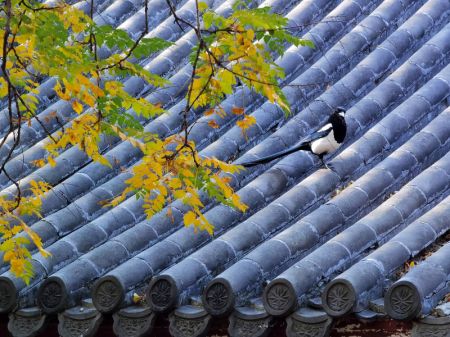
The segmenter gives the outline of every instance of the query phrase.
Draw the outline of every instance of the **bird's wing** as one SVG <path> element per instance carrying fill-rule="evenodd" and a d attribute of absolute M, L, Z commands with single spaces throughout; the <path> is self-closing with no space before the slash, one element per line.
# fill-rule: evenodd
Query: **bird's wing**
<path fill-rule="evenodd" d="M 308 142 L 311 142 L 324 137 L 328 135 L 332 129 L 332 126 L 329 124 L 325 125 L 328 127 L 324 128 L 323 128 L 309 135 L 302 139 L 301 144 L 304 144 Z M 295 145 L 294 146 L 294 147 L 299 146 L 299 144 Z"/>
<path fill-rule="evenodd" d="M 313 141 L 321 138 L 327 136 L 332 129 L 330 126 L 329 128 L 315 132 L 309 135 L 304 138 L 298 143 L 290 148 L 268 156 L 260 158 L 259 159 L 242 163 L 237 164 L 246 167 L 250 167 L 270 162 L 271 161 L 287 155 L 302 149 L 309 143 Z"/>

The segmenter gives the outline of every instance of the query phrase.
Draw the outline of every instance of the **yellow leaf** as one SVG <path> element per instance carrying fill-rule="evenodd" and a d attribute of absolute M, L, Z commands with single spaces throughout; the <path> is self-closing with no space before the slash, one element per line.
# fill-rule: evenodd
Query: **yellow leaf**
<path fill-rule="evenodd" d="M 141 302 L 143 298 L 143 297 L 137 294 L 138 293 L 133 293 L 132 299 L 133 301 L 133 303 L 137 304 Z"/>
<path fill-rule="evenodd" d="M 253 41 L 255 35 L 253 30 L 252 29 L 248 29 L 246 33 L 247 34 L 247 38 L 251 41 Z"/>
<path fill-rule="evenodd" d="M 56 166 L 56 162 L 52 156 L 50 156 L 47 158 L 49 165 L 50 163 L 50 166 L 54 167 Z"/>
<path fill-rule="evenodd" d="M 169 217 L 171 220 L 173 224 L 175 222 L 175 220 L 171 206 L 170 208 L 169 206 L 166 213 L 167 217 Z"/>
<path fill-rule="evenodd" d="M 215 129 L 219 128 L 219 124 L 215 121 L 214 120 L 210 120 L 209 122 L 208 120 L 208 126 L 210 126 L 210 127 Z"/>
<path fill-rule="evenodd" d="M 110 95 L 115 96 L 123 86 L 123 84 L 119 82 L 115 81 L 109 81 L 105 83 L 105 88 L 108 92 Z"/>
<path fill-rule="evenodd" d="M 12 234 L 15 235 L 22 231 L 22 227 L 20 226 L 14 226 L 12 229 Z"/>
<path fill-rule="evenodd" d="M 3 257 L 4 261 L 7 262 L 11 260 L 14 256 L 14 252 L 13 250 L 9 250 L 7 251 L 6 251 Z"/>
<path fill-rule="evenodd" d="M 11 268 L 11 272 L 16 275 L 23 275 L 25 270 L 24 261 L 25 260 L 19 259 L 12 259 L 10 262 Z"/>
<path fill-rule="evenodd" d="M 244 131 L 252 126 L 252 125 L 256 124 L 256 120 L 255 117 L 247 115 L 243 118 L 243 119 L 236 122 L 236 125 L 242 129 Z"/>
<path fill-rule="evenodd" d="M 84 91 L 80 94 L 82 95 L 82 99 L 88 106 L 92 107 L 96 106 L 95 105 L 96 100 L 94 96 L 85 91 Z"/>
<path fill-rule="evenodd" d="M 83 111 L 83 107 L 78 101 L 74 101 L 73 100 L 72 105 L 73 110 L 79 114 Z"/>
<path fill-rule="evenodd" d="M 58 96 L 62 99 L 67 101 L 70 100 L 70 96 L 66 93 L 68 92 L 63 90 L 61 85 L 58 81 L 54 87 L 54 89 Z"/>
<path fill-rule="evenodd" d="M 215 111 L 215 109 L 213 108 L 209 108 L 211 109 L 207 109 L 204 113 L 205 117 L 206 116 L 212 115 Z"/>
<path fill-rule="evenodd" d="M 231 197 L 231 198 L 233 205 L 241 211 L 244 212 L 248 209 L 248 206 L 241 201 L 240 198 L 237 194 L 233 194 Z"/>
<path fill-rule="evenodd" d="M 194 212 L 190 211 L 189 211 L 183 216 L 183 220 L 186 227 L 187 226 L 194 224 L 196 221 L 197 217 Z"/>
<path fill-rule="evenodd" d="M 8 93 L 8 87 L 7 83 L 3 77 L 0 77 L 0 98 L 5 97 Z"/>
<path fill-rule="evenodd" d="M 198 9 L 201 13 L 202 12 L 208 9 L 208 5 L 204 2 L 198 2 Z"/>
<path fill-rule="evenodd" d="M 238 107 L 233 107 L 232 109 L 232 113 L 236 115 L 240 115 L 244 114 L 244 108 Z"/>
<path fill-rule="evenodd" d="M 43 159 L 38 159 L 33 161 L 32 160 L 33 165 L 35 165 L 37 167 L 43 167 L 45 164 L 45 160 Z"/>

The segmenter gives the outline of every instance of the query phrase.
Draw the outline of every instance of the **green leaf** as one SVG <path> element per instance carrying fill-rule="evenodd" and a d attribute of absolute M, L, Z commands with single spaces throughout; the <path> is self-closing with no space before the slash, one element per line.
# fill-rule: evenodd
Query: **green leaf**
<path fill-rule="evenodd" d="M 303 39 L 299 40 L 299 42 L 300 45 L 309 47 L 313 49 L 315 48 L 315 46 L 313 42 L 314 41 Z"/>
<path fill-rule="evenodd" d="M 214 21 L 215 15 L 213 12 L 209 11 L 205 13 L 204 12 L 203 18 L 203 22 L 205 30 L 206 29 L 210 29 Z"/>
<path fill-rule="evenodd" d="M 166 49 L 172 45 L 173 45 L 173 43 L 162 39 L 160 38 L 143 38 L 139 43 L 137 47 L 133 50 L 133 55 L 138 58 L 150 56 L 152 54 L 160 51 Z"/>
<path fill-rule="evenodd" d="M 119 29 L 115 29 L 107 24 L 103 26 L 93 26 L 93 33 L 95 34 L 96 38 L 98 44 L 101 45 L 105 44 L 109 49 L 116 47 L 123 51 L 127 49 L 132 47 L 135 43 L 124 30 Z"/>

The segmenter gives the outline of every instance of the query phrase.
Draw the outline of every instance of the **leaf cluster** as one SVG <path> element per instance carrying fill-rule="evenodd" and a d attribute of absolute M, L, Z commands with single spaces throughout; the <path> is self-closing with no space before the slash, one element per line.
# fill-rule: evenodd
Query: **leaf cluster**
<path fill-rule="evenodd" d="M 236 86 L 242 83 L 267 98 L 270 102 L 278 104 L 286 113 L 290 112 L 289 106 L 285 96 L 278 83 L 285 76 L 283 69 L 275 63 L 273 55 L 283 55 L 286 44 L 301 45 L 310 45 L 310 42 L 291 35 L 286 29 L 288 20 L 282 16 L 271 12 L 269 7 L 238 9 L 244 5 L 239 1 L 235 6 L 235 11 L 228 17 L 221 16 L 214 11 L 207 8 L 205 4 L 200 3 L 199 7 L 203 14 L 203 27 L 201 31 L 201 40 L 197 48 L 191 55 L 191 62 L 197 64 L 192 85 L 191 103 L 193 107 L 214 106 L 218 105 L 226 96 L 231 94 Z M 239 124 L 246 127 L 250 123 L 251 119 L 247 118 Z"/>
<path fill-rule="evenodd" d="M 32 264 L 30 263 L 31 255 L 27 248 L 31 242 L 36 246 L 43 256 L 50 256 L 45 250 L 40 237 L 22 220 L 21 216 L 32 215 L 40 216 L 39 210 L 42 205 L 42 196 L 49 191 L 51 187 L 47 183 L 41 182 L 31 181 L 29 190 L 26 196 L 22 196 L 20 200 L 16 199 L 11 200 L 4 196 L 0 196 L 0 251 L 4 252 L 3 260 L 10 263 L 12 273 L 19 275 L 28 284 L 33 274 Z M 17 235 L 23 231 L 26 235 Z"/>

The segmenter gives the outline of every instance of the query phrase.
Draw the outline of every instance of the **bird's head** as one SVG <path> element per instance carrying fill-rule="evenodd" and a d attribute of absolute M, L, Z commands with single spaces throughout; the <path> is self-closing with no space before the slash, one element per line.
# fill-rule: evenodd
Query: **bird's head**
<path fill-rule="evenodd" d="M 341 107 L 336 107 L 334 111 L 330 116 L 328 120 L 328 123 L 332 123 L 338 120 L 343 120 L 345 116 L 346 111 L 345 109 Z"/>
<path fill-rule="evenodd" d="M 337 107 L 334 112 L 335 114 L 339 114 L 340 116 L 344 117 L 344 116 L 346 112 L 346 110 L 345 109 L 341 107 Z"/>
<path fill-rule="evenodd" d="M 340 107 L 337 107 L 333 113 L 329 118 L 329 123 L 331 123 L 333 130 L 335 139 L 339 144 L 343 142 L 345 138 L 346 134 L 346 132 L 347 126 L 346 128 L 345 114 L 346 110 Z"/>

